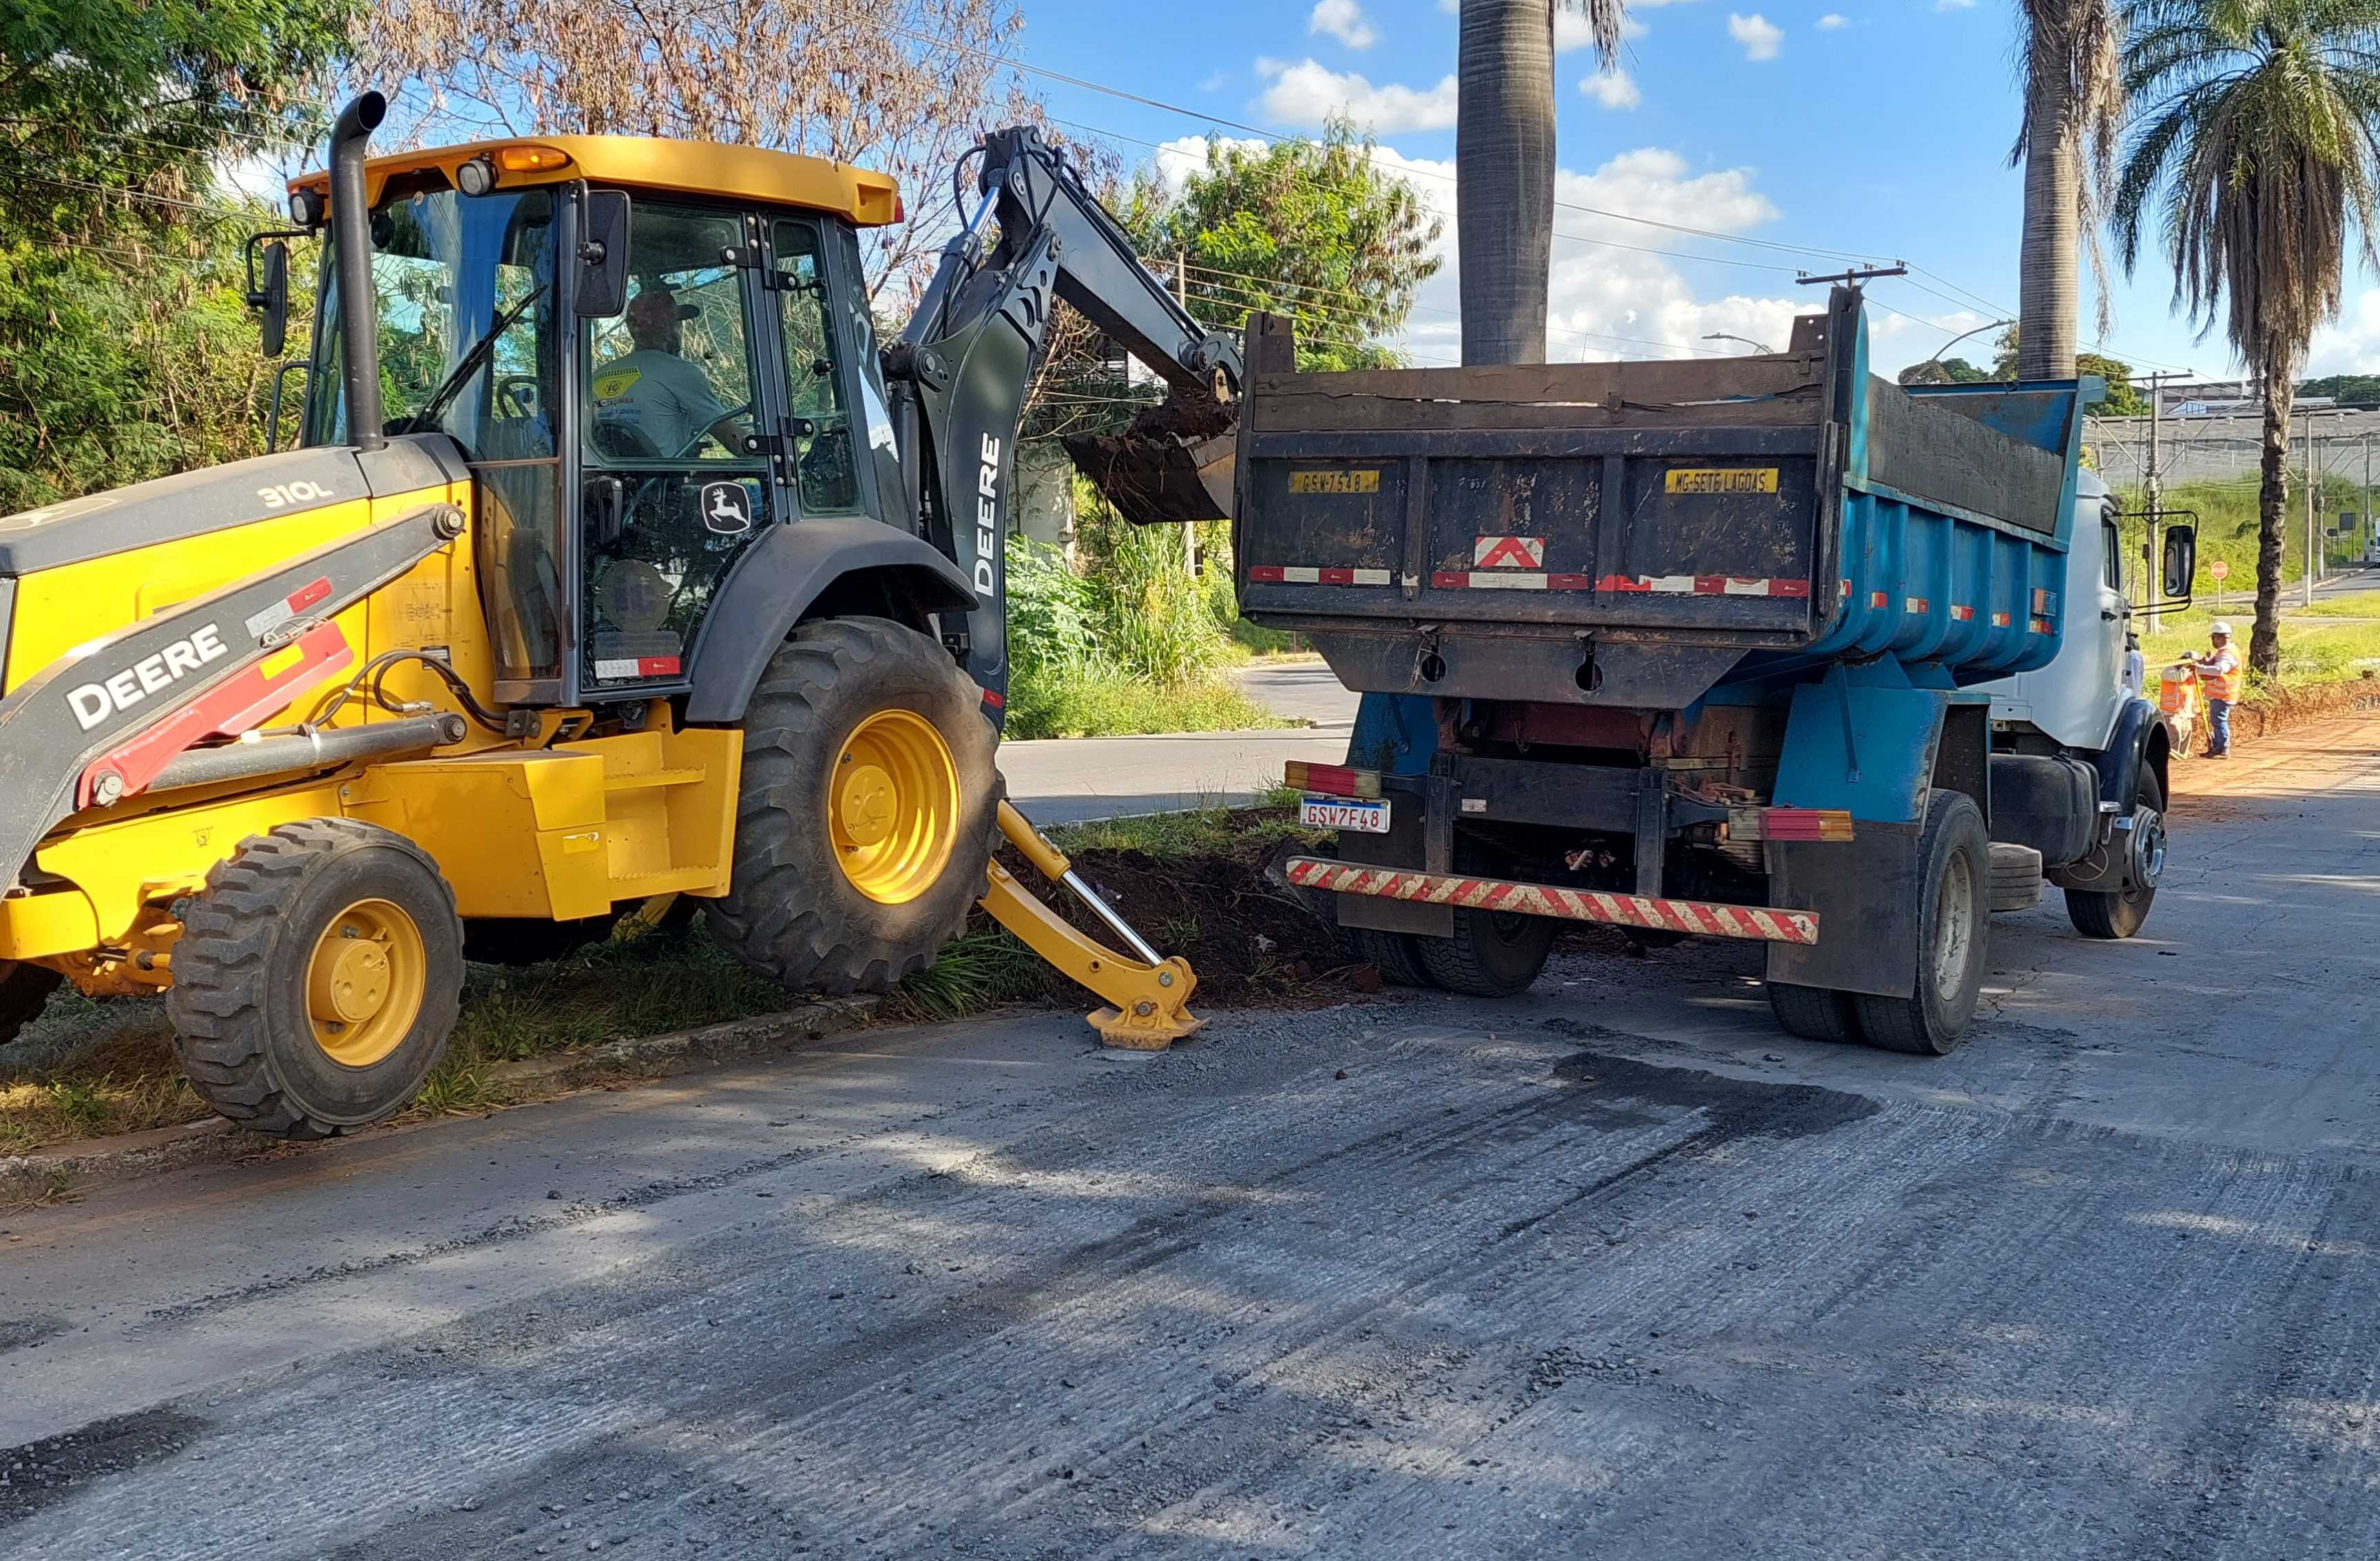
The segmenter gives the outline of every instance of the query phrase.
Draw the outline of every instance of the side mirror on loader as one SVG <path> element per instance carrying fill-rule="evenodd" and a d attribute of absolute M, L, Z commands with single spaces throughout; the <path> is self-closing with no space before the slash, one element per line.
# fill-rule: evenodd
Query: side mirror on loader
<path fill-rule="evenodd" d="M 2162 547 L 2161 581 L 2164 596 L 2186 604 L 2192 595 L 2195 572 L 2195 529 L 2186 526 L 2173 526 L 2165 530 Z"/>
<path fill-rule="evenodd" d="M 617 190 L 593 190 L 582 192 L 575 309 L 583 318 L 613 318 L 625 309 L 629 260 L 630 197 Z"/>
<path fill-rule="evenodd" d="M 261 355 L 269 358 L 281 357 L 285 345 L 289 297 L 288 280 L 288 252 L 281 236 L 261 234 L 250 236 L 246 252 L 247 284 L 245 302 L 261 313 Z M 261 252 L 262 279 L 259 281 L 259 259 Z"/>

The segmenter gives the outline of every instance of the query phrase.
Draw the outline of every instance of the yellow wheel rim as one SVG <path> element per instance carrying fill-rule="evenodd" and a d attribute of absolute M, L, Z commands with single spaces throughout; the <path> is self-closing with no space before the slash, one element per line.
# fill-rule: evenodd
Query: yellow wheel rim
<path fill-rule="evenodd" d="M 958 782 L 950 750 L 934 725 L 917 713 L 898 708 L 880 711 L 864 720 L 844 742 L 829 785 L 828 825 L 836 857 L 847 880 L 864 896 L 887 905 L 905 903 L 926 892 L 941 877 L 953 850 L 959 808 Z"/>
<path fill-rule="evenodd" d="M 307 973 L 306 994 L 312 1034 L 324 1054 L 344 1066 L 361 1068 L 379 1062 L 397 1048 L 419 1017 L 426 989 L 427 957 L 419 929 L 404 909 L 384 899 L 367 899 L 349 905 L 329 923 L 318 938 Z"/>

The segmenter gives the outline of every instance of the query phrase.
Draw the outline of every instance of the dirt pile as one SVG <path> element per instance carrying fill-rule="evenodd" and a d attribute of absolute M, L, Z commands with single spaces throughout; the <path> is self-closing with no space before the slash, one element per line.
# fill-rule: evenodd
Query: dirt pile
<path fill-rule="evenodd" d="M 1200 1001 L 1280 1000 L 1378 989 L 1378 974 L 1349 950 L 1336 927 L 1292 892 L 1267 882 L 1265 868 L 1280 844 L 1251 836 L 1224 852 L 1157 856 L 1136 849 L 1083 849 L 1071 853 L 1075 872 L 1162 954 L 1185 956 L 1198 974 Z M 1046 884 L 1027 865 L 1003 846 L 1002 863 L 1074 925 L 1112 947 L 1116 941 L 1095 916 L 1062 888 Z"/>

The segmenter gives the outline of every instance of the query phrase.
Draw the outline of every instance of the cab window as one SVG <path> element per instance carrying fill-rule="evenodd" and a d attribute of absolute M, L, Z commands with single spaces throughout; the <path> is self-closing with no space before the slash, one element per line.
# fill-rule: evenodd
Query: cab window
<path fill-rule="evenodd" d="M 801 507 L 805 513 L 846 513 L 859 508 L 856 450 L 828 301 L 828 274 L 820 224 L 806 219 L 778 219 L 771 233 L 782 339 L 786 360 L 786 385 Z"/>
<path fill-rule="evenodd" d="M 745 447 L 756 420 L 758 276 L 722 255 L 747 243 L 745 216 L 738 212 L 639 199 L 632 206 L 627 303 L 620 317 L 588 321 L 581 345 L 581 599 L 585 623 L 577 680 L 582 696 L 625 696 L 679 683 L 696 633 L 727 570 L 775 516 L 769 456 Z"/>
<path fill-rule="evenodd" d="M 2119 529 L 2113 520 L 2103 522 L 2104 575 L 2107 588 L 2120 595 L 2123 591 L 2123 551 Z"/>

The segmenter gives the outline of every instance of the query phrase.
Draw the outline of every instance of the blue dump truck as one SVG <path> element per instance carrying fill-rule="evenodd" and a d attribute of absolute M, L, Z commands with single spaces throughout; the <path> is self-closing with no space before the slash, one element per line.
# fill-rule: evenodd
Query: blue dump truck
<path fill-rule="evenodd" d="M 2113 502 L 2081 462 L 2082 409 L 2096 381 L 1904 388 L 1872 376 L 1859 293 L 1837 287 L 1825 312 L 1798 319 L 1788 352 L 1723 359 L 1299 375 L 1282 322 L 1254 320 L 1232 480 L 1239 606 L 1248 619 L 1306 635 L 1345 684 L 1365 696 L 1346 766 L 1292 766 L 1307 821 L 1338 830 L 1336 849 L 1285 863 L 1292 883 L 1331 893 L 1340 924 L 1390 979 L 1491 997 L 1523 991 L 1540 972 L 1561 919 L 1617 924 L 1647 943 L 1694 934 L 1762 940 L 1773 1013 L 1792 1034 L 1938 1056 L 1960 1045 L 1977 1005 L 1991 911 L 2033 904 L 2054 883 L 2085 935 L 2129 937 L 2145 917 L 2164 861 L 2168 730 L 2155 708 L 2119 688 L 2127 597 Z M 2161 608 L 2188 599 L 2195 536 L 2175 526 L 2160 544 Z"/>

